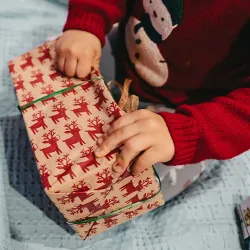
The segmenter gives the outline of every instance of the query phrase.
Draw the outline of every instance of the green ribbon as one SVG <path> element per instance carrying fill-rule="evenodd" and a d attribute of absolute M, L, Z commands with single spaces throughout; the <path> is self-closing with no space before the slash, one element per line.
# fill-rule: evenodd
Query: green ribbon
<path fill-rule="evenodd" d="M 144 200 L 139 201 L 135 203 L 128 205 L 122 208 L 121 208 L 109 213 L 95 217 L 91 217 L 83 220 L 73 221 L 75 222 L 70 222 L 67 224 L 72 225 L 79 225 L 93 222 L 118 214 L 125 211 L 129 209 L 137 206 L 148 202 L 149 201 L 153 199 L 158 195 L 161 193 L 161 183 L 160 178 L 157 172 L 153 166 L 154 173 L 158 181 L 159 185 L 159 189 L 157 193 L 150 197 Z"/>
<path fill-rule="evenodd" d="M 75 88 L 91 81 L 93 81 L 103 79 L 103 77 L 101 76 L 93 78 L 91 80 L 82 82 L 78 84 L 68 87 L 52 93 L 50 94 L 37 99 L 22 106 L 18 106 L 18 108 L 21 112 L 30 107 L 36 103 L 40 102 L 44 100 L 48 99 L 57 95 L 59 95 L 69 91 Z"/>

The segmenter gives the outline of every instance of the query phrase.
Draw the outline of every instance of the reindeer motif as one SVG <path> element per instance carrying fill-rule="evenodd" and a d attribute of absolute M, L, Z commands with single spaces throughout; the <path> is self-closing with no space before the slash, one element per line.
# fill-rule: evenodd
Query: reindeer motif
<path fill-rule="evenodd" d="M 87 234 L 87 236 L 91 236 L 97 234 L 97 232 L 98 228 L 94 227 L 92 227 L 89 231 L 85 231 L 85 234 Z"/>
<path fill-rule="evenodd" d="M 139 211 L 143 210 L 143 207 L 142 206 L 137 209 L 132 211 L 128 211 L 123 214 L 129 219 L 131 219 L 139 214 Z"/>
<path fill-rule="evenodd" d="M 65 181 L 64 177 L 68 175 L 69 175 L 71 179 L 75 179 L 73 178 L 76 177 L 76 176 L 73 171 L 72 168 L 75 163 L 75 162 L 70 160 L 69 155 L 70 154 L 67 154 L 62 157 L 63 158 L 58 158 L 57 161 L 58 164 L 57 169 L 65 170 L 64 171 L 64 172 L 55 176 L 61 184 Z"/>
<path fill-rule="evenodd" d="M 57 80 L 58 77 L 62 77 L 62 76 L 59 70 L 55 69 L 55 68 L 52 64 L 52 66 L 51 70 L 56 71 L 50 74 L 49 75 L 50 79 L 53 81 Z"/>
<path fill-rule="evenodd" d="M 52 85 L 48 85 L 44 87 L 42 87 L 42 92 L 40 93 L 47 95 L 54 93 L 54 89 L 53 89 Z M 52 96 L 53 97 L 50 97 L 46 99 L 42 100 L 43 105 L 47 105 L 49 101 L 55 102 L 57 100 L 56 97 Z"/>
<path fill-rule="evenodd" d="M 25 71 L 28 67 L 32 67 L 33 69 L 34 65 L 32 61 L 32 57 L 29 51 L 28 53 L 27 53 L 20 58 L 24 61 L 26 62 L 20 65 L 20 66 L 23 71 Z"/>
<path fill-rule="evenodd" d="M 97 168 L 100 165 L 97 161 L 93 153 L 93 147 L 88 147 L 88 149 L 86 150 L 82 150 L 81 153 L 81 158 L 88 158 L 84 161 L 79 163 L 76 163 L 80 166 L 84 173 L 87 173 L 85 172 L 89 171 L 89 167 L 94 166 Z"/>
<path fill-rule="evenodd" d="M 27 93 L 22 95 L 22 99 L 21 101 L 26 103 L 24 104 L 27 104 L 33 102 L 35 98 L 32 94 L 33 93 L 29 92 Z M 35 110 L 36 108 L 37 107 L 33 104 L 32 106 L 31 104 L 32 109 Z M 26 110 L 22 111 L 24 112 L 28 111 Z"/>
<path fill-rule="evenodd" d="M 53 106 L 52 112 L 57 112 L 57 114 L 50 116 L 50 117 L 55 124 L 57 124 L 59 121 L 59 119 L 64 118 L 66 120 L 70 119 L 69 118 L 66 113 L 66 109 L 67 110 L 62 101 L 60 101 L 60 102 L 54 105 Z"/>
<path fill-rule="evenodd" d="M 91 188 L 91 185 L 88 184 L 88 186 L 82 179 L 78 184 L 74 184 L 72 188 L 73 188 L 73 192 L 69 194 L 58 199 L 59 202 L 64 205 L 68 203 L 72 203 L 75 202 L 76 198 L 79 198 L 81 202 L 82 202 L 88 198 L 94 195 L 94 193 L 93 192 L 87 193 Z"/>
<path fill-rule="evenodd" d="M 130 169 L 126 169 L 126 170 L 119 178 L 117 182 L 117 183 L 121 183 L 124 179 L 131 177 L 133 177 L 132 173 L 130 173 L 132 172 L 128 170 Z"/>
<path fill-rule="evenodd" d="M 40 162 L 39 161 L 36 156 L 35 153 L 35 152 L 38 148 L 38 147 L 34 142 L 33 140 L 30 140 L 31 148 L 34 154 L 34 158 L 36 162 Z"/>
<path fill-rule="evenodd" d="M 84 92 L 88 92 L 91 87 L 93 86 L 93 82 L 91 80 L 91 76 L 89 76 L 85 78 L 82 80 L 87 82 L 86 83 L 81 85 L 82 88 Z"/>
<path fill-rule="evenodd" d="M 99 111 L 101 111 L 101 107 L 103 103 L 107 103 L 108 99 L 104 96 L 104 88 L 103 88 L 99 85 L 98 84 L 95 90 L 95 99 L 99 101 L 94 105 Z"/>
<path fill-rule="evenodd" d="M 21 75 L 16 76 L 18 77 L 13 77 L 13 81 L 14 85 L 16 91 L 20 90 L 24 91 L 26 90 L 24 86 L 24 81 Z"/>
<path fill-rule="evenodd" d="M 8 62 L 8 64 L 9 70 L 11 74 L 15 74 L 16 73 L 15 70 L 15 65 L 13 61 L 12 60 Z"/>
<path fill-rule="evenodd" d="M 152 184 L 152 181 L 148 176 L 146 180 L 139 180 L 139 181 L 137 186 L 134 186 L 134 184 L 133 180 L 129 180 L 131 181 L 129 182 L 120 188 L 121 191 L 126 191 L 126 193 L 122 195 L 124 196 L 122 197 L 126 197 L 128 196 L 134 192 L 141 192 L 144 188 L 150 186 L 148 185 Z"/>
<path fill-rule="evenodd" d="M 110 106 L 107 109 L 108 115 L 109 117 L 113 117 L 113 120 L 109 123 L 110 127 L 114 121 L 121 117 L 121 112 L 119 108 L 115 102 L 112 102 Z"/>
<path fill-rule="evenodd" d="M 45 144 L 49 144 L 51 145 L 47 147 L 42 149 L 41 150 L 47 159 L 49 159 L 50 156 L 51 158 L 51 153 L 52 153 L 56 152 L 58 155 L 63 152 L 59 149 L 58 144 L 58 142 L 60 138 L 59 135 L 56 134 L 54 130 L 49 130 L 49 132 L 44 134 L 43 137 L 42 135 L 44 141 L 42 142 Z"/>
<path fill-rule="evenodd" d="M 114 196 L 110 199 L 106 199 L 102 205 L 101 206 L 98 202 L 97 206 L 95 203 L 99 201 L 97 198 L 87 203 L 83 204 L 81 204 L 71 209 L 67 210 L 71 215 L 80 214 L 78 213 L 83 213 L 86 208 L 90 213 L 93 213 L 100 210 L 104 209 L 106 210 L 110 208 L 119 202 L 118 198 L 115 196 Z"/>
<path fill-rule="evenodd" d="M 50 54 L 50 50 L 47 44 L 45 44 L 43 45 L 38 48 L 40 54 L 41 52 L 43 55 L 39 57 L 38 56 L 38 60 L 39 60 L 41 64 L 45 64 L 44 63 L 47 59 L 51 61 L 52 59 L 51 55 Z"/>
<path fill-rule="evenodd" d="M 156 191 L 152 190 L 149 192 L 144 194 L 143 196 L 143 200 L 149 199 L 149 198 L 153 197 L 154 194 L 155 196 L 155 192 Z"/>
<path fill-rule="evenodd" d="M 44 189 L 50 190 L 49 189 L 52 187 L 49 181 L 49 177 L 51 176 L 51 171 L 46 168 L 46 165 L 41 165 L 41 166 L 39 170 L 41 181 L 43 185 Z"/>
<path fill-rule="evenodd" d="M 113 184 L 112 183 L 112 182 L 115 176 L 108 168 L 104 168 L 102 172 L 97 173 L 96 175 L 98 179 L 97 183 L 103 183 L 103 185 L 96 189 L 94 190 L 99 190 L 106 189 Z"/>
<path fill-rule="evenodd" d="M 157 201 L 153 203 L 148 205 L 147 208 L 151 210 L 152 209 L 154 209 L 160 206 L 159 202 Z"/>
<path fill-rule="evenodd" d="M 69 124 L 66 124 L 64 127 L 66 128 L 65 133 L 67 134 L 71 134 L 72 136 L 64 141 L 69 148 L 70 149 L 75 148 L 74 144 L 80 143 L 80 145 L 82 145 L 86 143 L 81 139 L 80 131 L 83 129 L 75 122 L 77 121 L 73 121 Z"/>
<path fill-rule="evenodd" d="M 88 106 L 90 103 L 86 101 L 85 96 L 84 98 L 83 96 L 79 98 L 75 98 L 74 101 L 74 106 L 78 106 L 80 107 L 72 110 L 75 114 L 77 117 L 81 116 L 81 113 L 87 113 L 85 114 L 90 115 L 92 114 L 89 110 Z"/>
<path fill-rule="evenodd" d="M 41 127 L 46 130 L 47 126 L 45 123 L 44 118 L 45 120 L 45 115 L 43 111 L 38 111 L 38 112 L 33 114 L 32 119 L 33 117 L 32 121 L 35 122 L 34 124 L 29 127 L 33 133 L 34 134 L 36 134 L 38 132 L 38 128 L 42 128 Z"/>
<path fill-rule="evenodd" d="M 63 88 L 67 88 L 71 87 L 75 85 L 73 81 L 71 80 L 73 79 L 67 79 L 63 80 L 62 88 L 63 86 Z M 77 95 L 77 90 L 76 92 L 75 88 L 73 88 L 67 91 L 62 94 L 64 97 L 68 96 L 68 94 L 73 93 L 75 95 Z"/>
<path fill-rule="evenodd" d="M 38 83 L 44 84 L 45 83 L 43 77 L 43 72 L 42 74 L 40 70 L 34 70 L 36 71 L 32 71 L 32 78 L 36 78 L 34 80 L 30 81 L 30 83 L 32 86 L 33 87 L 37 86 Z"/>
<path fill-rule="evenodd" d="M 96 141 L 98 138 L 97 134 L 101 134 L 100 135 L 104 133 L 103 128 L 104 124 L 105 125 L 104 121 L 101 121 L 99 117 L 95 117 L 94 119 L 88 119 L 88 126 L 89 128 L 93 128 L 95 130 L 91 130 L 85 131 L 89 134 L 93 141 Z"/>
<path fill-rule="evenodd" d="M 116 154 L 119 150 L 120 149 L 116 149 L 112 151 L 105 156 L 105 158 L 109 161 L 111 161 L 112 160 L 114 155 L 116 155 Z"/>
<path fill-rule="evenodd" d="M 139 202 L 140 200 L 137 194 L 136 195 L 127 201 L 125 202 L 128 204 L 133 204 Z"/>
<path fill-rule="evenodd" d="M 116 218 L 114 219 L 115 216 L 118 216 L 116 215 L 111 216 L 106 218 L 104 218 L 104 220 L 103 225 L 107 227 L 108 228 L 109 228 L 117 224 L 118 223 L 118 219 Z"/>

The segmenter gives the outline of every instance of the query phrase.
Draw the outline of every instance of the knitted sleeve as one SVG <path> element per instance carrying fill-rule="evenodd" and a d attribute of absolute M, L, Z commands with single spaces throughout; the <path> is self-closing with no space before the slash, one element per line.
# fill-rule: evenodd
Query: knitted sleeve
<path fill-rule="evenodd" d="M 193 105 L 182 105 L 177 108 L 176 113 L 171 114 L 164 112 L 160 114 L 164 119 L 168 127 L 174 142 L 176 151 L 175 156 L 169 164 L 172 165 L 180 165 L 196 163 L 206 159 L 217 159 L 219 160 L 228 159 L 238 155 L 250 149 L 250 88 L 241 88 L 233 91 L 227 95 L 218 97 L 209 102 Z"/>
<path fill-rule="evenodd" d="M 113 24 L 120 21 L 124 13 L 125 15 L 126 0 L 110 0 L 106 1 L 102 0 L 69 0 L 67 21 L 64 27 L 64 31 L 71 29 L 81 30 L 90 32 L 98 37 L 104 46 L 105 40 L 105 36 L 111 29 Z"/>

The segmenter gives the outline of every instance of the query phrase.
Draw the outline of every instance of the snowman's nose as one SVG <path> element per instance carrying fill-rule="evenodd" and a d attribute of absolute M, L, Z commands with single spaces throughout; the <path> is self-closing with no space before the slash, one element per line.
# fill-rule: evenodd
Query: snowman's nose
<path fill-rule="evenodd" d="M 154 9 L 153 14 L 156 19 L 158 17 L 156 11 Z"/>

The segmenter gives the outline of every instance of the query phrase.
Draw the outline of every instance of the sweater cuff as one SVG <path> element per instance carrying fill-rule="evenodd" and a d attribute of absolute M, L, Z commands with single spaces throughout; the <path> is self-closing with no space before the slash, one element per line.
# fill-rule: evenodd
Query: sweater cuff
<path fill-rule="evenodd" d="M 182 114 L 174 113 L 161 112 L 157 114 L 162 116 L 166 123 L 175 146 L 175 154 L 171 161 L 165 164 L 170 165 L 184 165 L 194 163 L 195 156 L 197 152 L 198 148 L 199 133 L 196 122 L 193 118 L 186 116 Z"/>
<path fill-rule="evenodd" d="M 63 30 L 64 31 L 73 29 L 78 30 L 86 31 L 93 34 L 94 35 L 100 39 L 102 46 L 106 45 L 105 44 L 105 28 L 106 24 L 104 18 L 103 18 L 99 15 L 95 13 L 85 11 L 76 6 L 72 5 L 69 8 L 67 20 Z"/>

